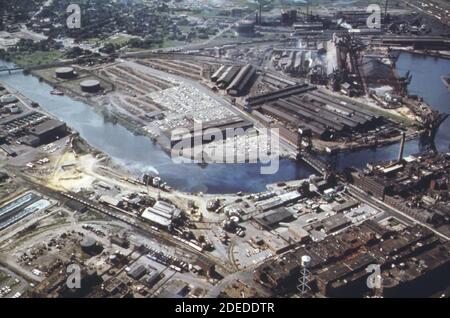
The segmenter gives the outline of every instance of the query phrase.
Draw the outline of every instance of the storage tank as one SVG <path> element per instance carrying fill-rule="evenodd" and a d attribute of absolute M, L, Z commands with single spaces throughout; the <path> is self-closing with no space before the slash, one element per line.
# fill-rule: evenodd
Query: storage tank
<path fill-rule="evenodd" d="M 93 238 L 89 236 L 86 236 L 81 240 L 80 245 L 82 251 L 88 254 L 92 255 L 100 253 L 102 250 L 103 249 L 100 243 L 99 243 Z"/>
<path fill-rule="evenodd" d="M 71 67 L 63 67 L 56 69 L 55 73 L 57 78 L 64 79 L 70 79 L 75 77 L 76 75 L 74 69 Z"/>
<path fill-rule="evenodd" d="M 305 268 L 308 268 L 310 265 L 311 261 L 311 257 L 307 255 L 303 255 L 301 258 L 301 266 Z"/>
<path fill-rule="evenodd" d="M 86 80 L 82 82 L 81 81 L 80 87 L 81 85 L 81 89 L 83 92 L 92 93 L 96 93 L 100 91 L 101 90 L 101 86 L 99 81 L 97 80 Z"/>

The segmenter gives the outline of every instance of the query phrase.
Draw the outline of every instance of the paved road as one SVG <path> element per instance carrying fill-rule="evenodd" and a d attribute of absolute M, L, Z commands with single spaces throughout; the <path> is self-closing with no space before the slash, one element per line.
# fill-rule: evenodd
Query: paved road
<path fill-rule="evenodd" d="M 435 1 L 429 1 L 422 0 L 424 1 L 412 0 L 403 0 L 404 3 L 423 13 L 433 17 L 445 24 L 450 25 L 450 6 L 447 0 L 447 3 Z"/>
<path fill-rule="evenodd" d="M 352 195 L 353 195 L 363 202 L 370 205 L 389 213 L 389 214 L 394 216 L 407 223 L 408 224 L 418 224 L 430 230 L 440 237 L 448 241 L 450 240 L 450 238 L 442 233 L 436 230 L 427 224 L 419 221 L 415 219 L 403 212 L 389 205 L 384 202 L 369 195 L 357 187 L 352 185 L 348 185 L 350 191 Z"/>

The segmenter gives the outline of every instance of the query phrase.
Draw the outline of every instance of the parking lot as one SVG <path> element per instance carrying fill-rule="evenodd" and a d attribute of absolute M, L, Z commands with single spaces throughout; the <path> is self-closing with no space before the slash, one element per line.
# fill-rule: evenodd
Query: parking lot
<path fill-rule="evenodd" d="M 19 298 L 24 292 L 28 288 L 28 284 L 21 278 L 12 272 L 4 268 L 0 267 L 0 298 Z"/>

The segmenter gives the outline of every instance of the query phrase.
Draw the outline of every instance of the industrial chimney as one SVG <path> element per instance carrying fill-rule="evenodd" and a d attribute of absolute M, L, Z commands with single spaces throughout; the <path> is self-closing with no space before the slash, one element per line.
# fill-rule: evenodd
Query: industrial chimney
<path fill-rule="evenodd" d="M 398 162 L 401 162 L 403 160 L 404 152 L 405 143 L 406 139 L 406 135 L 405 132 L 402 132 L 402 136 L 399 152 L 398 158 Z"/>

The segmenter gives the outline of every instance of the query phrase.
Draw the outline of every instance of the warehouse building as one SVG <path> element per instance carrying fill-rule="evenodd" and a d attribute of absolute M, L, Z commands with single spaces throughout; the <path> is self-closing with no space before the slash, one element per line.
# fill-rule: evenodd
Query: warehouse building
<path fill-rule="evenodd" d="M 253 127 L 252 123 L 239 117 L 233 117 L 229 118 L 207 122 L 202 124 L 202 131 L 194 131 L 194 127 L 188 128 L 188 132 L 184 129 L 176 129 L 169 131 L 165 132 L 171 142 L 172 147 L 181 142 L 187 142 L 194 146 L 194 141 L 200 140 L 202 144 L 206 144 L 214 141 L 215 136 L 215 132 L 209 129 L 217 129 L 221 131 L 221 136 L 224 140 L 227 138 L 227 134 L 237 131 L 241 129 L 245 131 L 248 129 Z"/>
<path fill-rule="evenodd" d="M 270 230 L 277 227 L 278 226 L 280 222 L 289 222 L 294 220 L 294 218 L 293 214 L 284 208 L 279 208 L 274 210 L 263 213 L 255 217 L 254 218 L 255 221 L 264 228 L 268 230 Z"/>
<path fill-rule="evenodd" d="M 54 141 L 63 137 L 67 134 L 67 127 L 65 123 L 60 121 L 51 119 L 44 122 L 30 129 L 30 133 L 34 136 L 38 138 L 42 144 L 49 143 Z"/>
<path fill-rule="evenodd" d="M 227 71 L 228 67 L 229 66 L 223 65 L 221 65 L 217 71 L 213 74 L 211 78 L 212 82 L 217 82 L 220 77 Z"/>
<path fill-rule="evenodd" d="M 366 131 L 376 127 L 381 121 L 381 117 L 364 109 L 359 105 L 354 104 L 346 100 L 340 100 L 338 97 L 329 95 L 327 93 L 307 84 L 297 84 L 271 92 L 247 98 L 246 103 L 246 110 L 251 113 L 256 111 L 259 118 L 261 113 L 266 117 L 273 118 L 295 133 L 300 129 L 312 134 L 315 137 L 324 140 L 334 140 L 342 136 L 350 136 L 355 133 Z M 265 125 L 268 121 L 264 120 Z"/>
<path fill-rule="evenodd" d="M 256 68 L 249 64 L 248 64 L 240 70 L 240 71 L 233 81 L 228 87 L 227 90 L 228 94 L 232 95 L 233 96 L 238 96 L 244 94 L 246 90 L 250 87 L 254 78 L 256 74 Z"/>
<path fill-rule="evenodd" d="M 154 206 L 146 209 L 142 214 L 142 218 L 155 224 L 166 228 L 170 228 L 174 220 L 181 218 L 181 212 L 178 208 L 171 204 L 163 201 L 157 201 Z"/>
<path fill-rule="evenodd" d="M 406 36 L 398 36 L 394 37 L 382 37 L 381 39 L 382 45 L 392 47 L 412 47 L 416 50 L 421 50 L 425 49 L 430 50 L 450 50 L 450 41 L 448 38 L 437 36 L 422 37 Z"/>
<path fill-rule="evenodd" d="M 242 67 L 238 66 L 229 66 L 216 81 L 216 85 L 221 89 L 223 89 L 227 88 L 238 74 Z"/>

